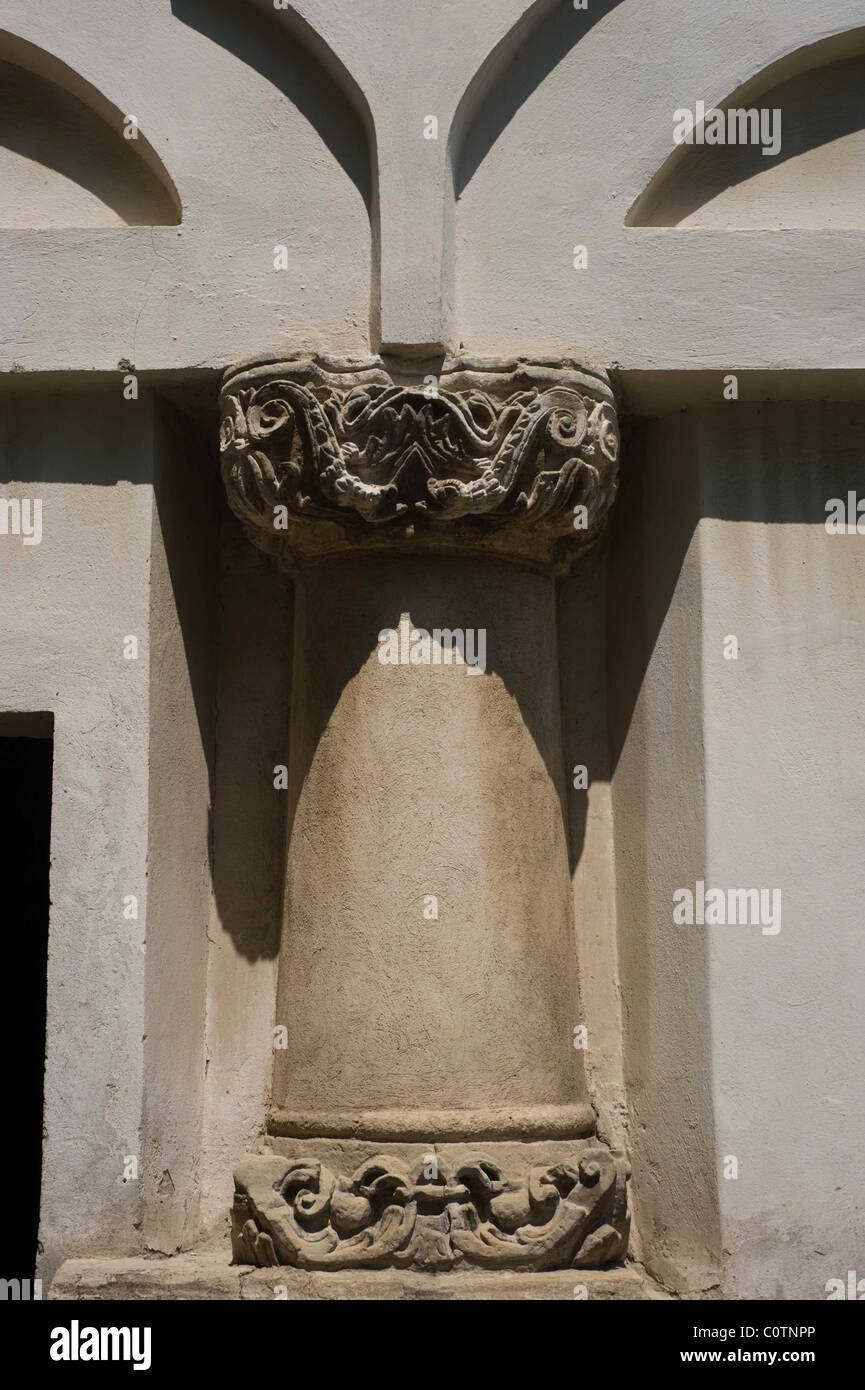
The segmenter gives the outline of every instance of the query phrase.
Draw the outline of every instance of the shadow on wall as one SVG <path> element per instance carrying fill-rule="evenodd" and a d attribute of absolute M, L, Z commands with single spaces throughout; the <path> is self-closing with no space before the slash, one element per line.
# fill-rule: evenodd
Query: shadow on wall
<path fill-rule="evenodd" d="M 716 1281 L 720 1255 L 713 1109 L 707 1080 L 711 1075 L 711 1024 L 707 939 L 702 932 L 684 934 L 674 926 L 665 881 L 697 881 L 705 863 L 700 570 L 692 542 L 700 515 L 700 464 L 692 422 L 681 416 L 627 431 L 620 488 L 609 539 L 606 681 L 610 779 L 614 835 L 617 951 L 622 1006 L 624 1082 L 628 1100 L 635 1209 L 645 1265 L 672 1287 L 706 1288 Z"/>
<path fill-rule="evenodd" d="M 571 0 L 560 0 L 551 13 L 532 30 L 511 59 L 488 86 L 485 81 L 485 73 L 498 68 L 494 54 L 490 56 L 462 99 L 454 123 L 457 144 L 454 165 L 454 181 L 456 196 L 460 196 L 489 152 L 520 108 L 588 31 L 620 4 L 623 0 L 592 0 L 588 10 L 576 10 Z"/>
<path fill-rule="evenodd" d="M 223 501 L 215 439 L 173 416 L 184 440 L 172 455 L 196 475 L 185 483 L 170 469 L 163 470 L 157 499 L 203 747 L 215 783 L 213 868 L 222 923 L 244 958 L 274 957 L 278 951 L 285 795 L 272 788 L 273 767 L 288 761 L 293 605 L 293 586 L 270 559 L 254 549 Z M 725 441 L 726 471 L 710 493 L 677 502 L 677 525 L 668 526 L 652 572 L 652 592 L 647 594 L 638 564 L 620 569 L 614 592 L 605 573 L 619 535 L 640 536 L 636 521 L 647 513 L 655 476 L 639 442 L 652 423 L 631 419 L 623 453 L 622 480 L 608 542 L 581 561 L 559 592 L 560 673 L 564 719 L 564 763 L 548 728 L 538 721 L 529 654 L 503 669 L 497 661 L 495 639 L 488 642 L 488 670 L 499 675 L 518 704 L 553 784 L 562 789 L 565 769 L 588 760 L 581 752 L 589 740 L 593 780 L 608 780 L 615 774 L 643 682 L 700 516 L 774 523 L 823 524 L 827 496 L 844 496 L 859 463 L 850 450 L 838 449 L 819 472 L 812 467 L 801 477 L 798 458 L 815 456 L 816 448 L 798 448 L 818 426 L 809 403 L 789 403 L 782 437 L 771 404 L 737 404 L 764 438 L 761 468 L 754 468 L 747 452 L 730 445 L 729 405 L 680 414 L 683 432 L 696 421 Z M 58 393 L 32 389 L 4 396 L 0 413 L 0 482 L 146 483 L 151 479 L 127 461 L 141 459 L 135 411 L 118 407 L 112 456 L 95 455 L 89 445 L 89 410 L 65 411 L 63 449 L 48 431 L 44 448 L 19 448 L 24 419 L 49 408 Z M 189 569 L 188 513 L 163 506 L 166 491 L 183 485 L 210 497 L 221 518 L 220 586 L 203 588 L 202 576 Z M 331 703 L 318 705 L 316 739 L 320 738 L 339 693 L 369 658 L 375 643 L 349 627 L 350 639 L 334 657 Z M 583 855 L 588 792 L 573 790 L 568 777 L 566 803 L 572 871 Z M 219 721 L 214 752 L 212 674 L 201 643 L 202 625 L 215 620 L 219 609 Z M 418 592 L 410 610 L 415 624 L 431 628 L 443 625 L 434 583 L 426 594 Z M 486 626 L 493 622 L 476 592 L 469 597 L 463 626 Z M 610 642 L 628 651 L 628 659 L 616 661 L 615 675 L 605 676 Z M 835 405 L 851 425 L 860 406 Z M 399 611 L 383 616 L 381 626 L 398 626 Z M 605 604 L 616 630 L 605 636 Z M 93 409 L 100 409 L 101 393 L 92 392 Z M 692 468 L 700 464 L 695 441 Z"/>
<path fill-rule="evenodd" d="M 520 710 L 504 733 L 514 738 L 513 756 L 525 759 L 523 723 L 564 810 L 564 791 L 555 678 L 549 679 L 548 660 L 554 629 L 553 596 L 550 584 L 547 630 L 527 633 L 524 642 L 514 642 L 509 613 L 518 612 L 523 578 L 491 562 L 489 586 L 478 585 L 478 563 L 457 558 L 364 557 L 370 569 L 381 574 L 380 601 L 359 620 L 351 567 L 330 564 L 318 600 L 328 602 L 322 638 L 305 644 L 310 659 L 301 677 L 310 694 L 298 701 L 303 714 L 292 766 L 289 752 L 292 636 L 294 604 L 292 584 L 270 558 L 259 553 L 243 535 L 238 522 L 228 516 L 223 532 L 222 645 L 220 669 L 215 858 L 216 892 L 221 922 L 240 954 L 250 960 L 278 955 L 284 853 L 302 786 L 339 701 L 360 671 L 377 656 L 379 631 L 399 628 L 401 614 L 409 612 L 413 626 L 430 630 L 447 626 L 486 630 L 486 673 L 500 680 Z M 273 789 L 273 767 L 289 765 L 289 793 Z M 455 566 L 465 570 L 458 616 L 452 598 Z M 535 575 L 524 578 L 543 590 L 532 599 L 542 609 L 547 593 L 546 582 Z M 446 792 L 431 787 L 431 805 Z M 388 747 L 381 747 L 381 766 L 388 764 Z M 548 681 L 538 680 L 539 667 L 547 671 Z M 338 630 L 338 642 L 327 638 Z"/>
<path fill-rule="evenodd" d="M 566 798 L 570 873 L 573 877 L 583 853 L 589 804 L 589 789 L 574 788 L 573 770 L 577 765 L 586 767 L 589 784 L 610 780 L 606 707 L 606 606 L 608 542 L 606 538 L 577 562 L 573 573 L 560 584 L 557 597 L 563 752 L 566 772 Z"/>
<path fill-rule="evenodd" d="M 248 961 L 277 958 L 279 952 L 284 855 L 285 792 L 274 789 L 274 767 L 287 763 L 291 693 L 294 597 L 292 584 L 270 558 L 253 546 L 222 499 L 220 529 L 218 711 L 213 832 L 213 885 L 218 918 L 238 954 Z"/>
<path fill-rule="evenodd" d="M 865 217 L 865 54 L 854 50 L 865 47 L 865 28 L 800 49 L 747 83 L 718 105 L 721 110 L 780 112 L 767 121 L 760 143 L 679 144 L 628 213 L 625 225 L 652 227 L 693 227 L 747 229 L 809 228 L 863 228 Z M 778 70 L 808 62 L 809 69 L 773 82 Z M 772 134 L 781 143 L 775 154 L 763 154 L 763 138 Z M 831 62 L 841 45 L 852 54 Z"/>
<path fill-rule="evenodd" d="M 78 391 L 61 391 L 49 380 L 40 383 L 36 374 L 0 374 L 0 479 L 0 483 L 48 483 L 113 486 L 122 481 L 145 485 L 152 478 L 141 442 L 141 418 L 136 408 L 123 401 L 119 375 L 112 388 L 103 383 Z M 92 420 L 98 411 L 112 420 L 112 450 L 94 446 Z M 45 422 L 45 428 L 34 428 L 39 419 Z M 141 401 L 144 408 L 148 398 L 142 391 Z"/>
<path fill-rule="evenodd" d="M 68 68 L 32 47 L 0 34 L 0 182 L 4 191 L 0 206 L 0 228 L 89 227 L 178 225 L 181 220 L 180 203 L 170 178 L 140 132 L 135 140 L 123 138 L 125 116 Z M 6 58 L 7 54 L 47 65 L 58 81 Z M 68 89 L 59 83 L 62 77 L 69 83 Z"/>
<path fill-rule="evenodd" d="M 623 454 L 622 481 L 608 540 L 578 563 L 572 576 L 560 586 L 558 602 L 564 757 L 538 713 L 531 651 L 504 665 L 496 659 L 495 619 L 481 592 L 467 592 L 463 626 L 488 626 L 488 671 L 498 675 L 515 700 L 553 784 L 561 789 L 566 771 L 579 761 L 591 767 L 591 781 L 613 779 L 652 656 L 678 584 L 700 516 L 771 523 L 823 523 L 825 497 L 845 492 L 857 461 L 842 450 L 819 471 L 800 473 L 796 443 L 816 427 L 809 404 L 791 404 L 789 433 L 781 439 L 772 405 L 738 403 L 765 436 L 762 467 L 755 469 L 747 452 L 730 450 L 728 405 L 701 411 L 702 425 L 725 439 L 729 464 L 722 483 L 700 493 L 696 436 L 689 464 L 694 474 L 688 491 L 677 492 L 675 524 L 668 518 L 662 543 L 653 553 L 651 588 L 647 587 L 639 549 L 642 518 L 651 514 L 657 463 L 647 455 L 640 439 L 652 422 L 631 421 Z M 256 551 L 227 512 L 223 529 L 223 618 L 215 864 L 221 917 L 239 952 L 247 958 L 277 955 L 285 794 L 271 790 L 273 766 L 288 763 L 292 586 L 269 558 Z M 347 640 L 321 650 L 315 688 L 328 696 L 313 703 L 305 764 L 310 761 L 342 692 L 375 651 L 375 639 L 346 620 L 339 625 Z M 568 778 L 565 806 L 571 872 L 583 854 L 589 793 L 573 789 Z M 418 581 L 406 602 L 416 627 L 442 627 L 442 613 L 433 573 L 425 586 Z M 380 627 L 398 627 L 400 611 L 381 613 Z M 680 416 L 686 438 L 698 415 Z"/>
<path fill-rule="evenodd" d="M 155 512 L 167 564 L 177 622 L 184 647 L 185 660 L 204 760 L 207 766 L 211 808 L 213 803 L 215 724 L 214 689 L 218 612 L 214 587 L 217 574 L 217 520 L 220 498 L 210 459 L 207 438 L 196 423 L 170 403 L 157 396 L 155 403 L 155 429 L 156 439 L 154 481 Z"/>
<path fill-rule="evenodd" d="M 644 679 L 698 523 L 696 469 L 692 494 L 680 496 L 675 523 L 669 526 L 663 546 L 654 557 L 651 594 L 646 589 L 640 552 L 642 519 L 651 513 L 647 491 L 653 488 L 653 471 L 642 440 L 651 422 L 632 420 L 624 422 L 619 491 L 602 544 L 577 564 L 572 575 L 561 584 L 559 595 L 559 634 L 564 746 L 568 769 L 580 763 L 589 769 L 589 782 L 612 782 L 629 731 Z M 573 875 L 583 854 L 590 790 L 575 789 L 569 777 L 568 802 L 570 865 Z"/>
<path fill-rule="evenodd" d="M 810 461 L 818 455 L 821 436 L 819 413 L 826 404 L 788 401 L 785 428 L 779 432 L 777 408 L 772 402 L 736 404 L 738 422 L 756 430 L 760 443 L 760 466 L 731 438 L 729 404 L 680 413 L 682 432 L 693 439 L 693 488 L 678 497 L 675 524 L 667 525 L 664 545 L 653 552 L 651 593 L 646 586 L 638 555 L 630 553 L 640 536 L 640 519 L 652 514 L 651 495 L 656 486 L 656 464 L 650 460 L 643 442 L 654 422 L 631 417 L 623 447 L 619 493 L 606 536 L 600 546 L 583 558 L 559 589 L 559 636 L 565 769 L 580 763 L 591 767 L 590 782 L 613 780 L 652 655 L 679 581 L 700 518 L 775 524 L 825 525 L 827 498 L 845 497 L 861 475 L 861 462 L 852 446 L 840 446 L 818 471 Z M 574 789 L 569 775 L 567 797 L 571 873 L 582 857 L 590 792 Z M 705 447 L 723 449 L 726 465 L 723 475 L 713 470 L 710 485 L 700 486 L 698 445 L 694 425 L 700 419 Z M 833 405 L 846 438 L 855 438 L 855 421 L 860 418 L 862 406 L 853 401 Z"/>
<path fill-rule="evenodd" d="M 173 15 L 231 53 L 252 68 L 286 96 L 313 127 L 360 194 L 369 213 L 372 207 L 372 170 L 370 145 L 360 115 L 332 76 L 292 29 L 286 27 L 284 12 L 262 11 L 254 5 L 237 0 L 170 0 Z"/>

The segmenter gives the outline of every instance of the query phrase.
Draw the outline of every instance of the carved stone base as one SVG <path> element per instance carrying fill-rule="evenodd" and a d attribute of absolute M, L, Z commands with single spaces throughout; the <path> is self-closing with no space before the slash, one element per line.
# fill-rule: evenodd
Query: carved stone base
<path fill-rule="evenodd" d="M 483 1147 L 457 1144 L 376 1146 L 372 1144 L 274 1140 L 280 1151 L 247 1156 L 236 1169 L 231 1231 L 235 1263 L 317 1270 L 394 1267 L 438 1272 L 473 1266 L 524 1271 L 594 1268 L 625 1260 L 629 1229 L 626 1189 L 630 1168 L 624 1156 L 591 1139 L 553 1142 L 489 1144 Z"/>
<path fill-rule="evenodd" d="M 227 1265 L 225 1248 L 214 1251 L 189 1253 L 162 1259 L 142 1257 L 97 1257 L 70 1259 L 61 1266 L 46 1295 L 49 1300 L 78 1301 L 419 1301 L 584 1300 L 589 1302 L 663 1300 L 670 1298 L 638 1267 L 632 1265 L 601 1270 L 564 1270 L 528 1273 L 471 1269 L 436 1274 L 391 1270 L 306 1271 L 287 1267 L 257 1269 L 248 1265 Z"/>

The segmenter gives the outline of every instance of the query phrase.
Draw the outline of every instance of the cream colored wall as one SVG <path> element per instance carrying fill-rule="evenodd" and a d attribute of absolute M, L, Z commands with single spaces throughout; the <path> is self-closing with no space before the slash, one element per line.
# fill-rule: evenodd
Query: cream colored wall
<path fill-rule="evenodd" d="M 3 659 L 0 663 L 0 709 L 55 712 L 43 1174 L 41 1233 L 47 1275 L 63 1255 L 90 1249 L 123 1250 L 135 1246 L 139 1201 L 138 1183 L 124 1181 L 124 1155 L 140 1156 L 144 1071 L 145 951 L 148 897 L 149 597 L 152 491 L 152 402 L 125 402 L 119 394 L 26 392 L 0 395 L 0 462 L 3 497 L 42 499 L 41 544 L 25 547 L 18 536 L 0 535 L 0 597 Z M 137 660 L 124 660 L 124 639 L 131 634 L 140 643 Z M 138 919 L 124 919 L 125 896 L 138 897 Z"/>
<path fill-rule="evenodd" d="M 746 926 L 705 928 L 716 1153 L 737 1156 L 739 1177 L 718 1182 L 725 1257 L 725 1288 L 732 1298 L 824 1298 L 826 1281 L 856 1269 L 865 1236 L 859 1157 L 865 1143 L 865 1106 L 860 1061 L 865 1045 L 865 1019 L 861 1008 L 864 787 L 861 758 L 865 661 L 865 536 L 826 534 L 826 500 L 863 490 L 862 446 L 865 406 L 804 403 L 742 407 L 732 419 L 725 406 L 706 413 L 696 439 L 701 491 L 699 549 L 703 599 L 702 648 L 706 805 L 706 884 L 778 887 L 781 928 L 774 934 Z M 728 633 L 738 636 L 739 659 L 724 660 L 721 643 Z"/>
<path fill-rule="evenodd" d="M 859 814 L 860 783 L 845 754 L 857 737 L 857 538 L 823 551 L 818 470 L 837 453 L 831 405 L 804 444 L 795 408 L 757 417 L 730 401 L 719 426 L 678 414 L 687 399 L 718 400 L 725 372 L 797 372 L 797 394 L 846 394 L 865 363 L 865 285 L 855 82 L 828 125 L 831 156 L 793 159 L 702 202 L 691 226 L 626 226 L 626 216 L 670 156 L 675 107 L 724 99 L 767 68 L 863 21 L 859 0 L 789 0 L 719 7 L 708 0 L 601 0 L 584 15 L 569 4 L 436 0 L 416 15 L 382 0 L 298 0 L 290 12 L 195 0 L 150 7 L 122 0 L 70 10 L 63 0 L 0 0 L 0 59 L 26 64 L 84 101 L 115 140 L 118 116 L 135 113 L 143 142 L 134 152 L 180 201 L 180 225 L 89 225 L 91 219 L 135 223 L 70 167 L 62 177 L 6 148 L 17 225 L 0 229 L 0 371 L 8 389 L 37 371 L 57 374 L 22 407 L 1 399 L 13 485 L 45 486 L 47 536 L 39 549 L 0 548 L 0 596 L 13 659 L 2 674 L 7 707 L 56 709 L 58 782 L 75 814 L 57 802 L 49 1007 L 64 1029 L 49 1035 L 46 1258 L 83 1249 L 166 1248 L 194 1239 L 199 1195 L 206 1229 L 221 1222 L 231 1161 L 253 1136 L 269 1090 L 278 824 L 248 780 L 250 759 L 277 762 L 288 679 L 289 596 L 224 524 L 218 599 L 211 514 L 186 491 L 183 445 L 170 449 L 161 484 L 168 511 L 189 515 L 206 578 L 162 562 L 153 516 L 154 416 L 136 424 L 120 393 L 125 360 L 195 408 L 225 363 L 258 352 L 364 353 L 382 340 L 400 353 L 459 345 L 489 355 L 540 351 L 618 366 L 620 385 L 661 422 L 634 425 L 607 582 L 596 560 L 559 595 L 566 757 L 593 767 L 589 797 L 569 802 L 582 1009 L 597 1045 L 586 1066 L 604 1127 L 633 1147 L 639 1251 L 672 1287 L 703 1289 L 717 1277 L 725 1244 L 727 1288 L 820 1297 L 821 1256 L 790 1264 L 780 1245 L 795 1224 L 799 1252 L 827 1247 L 826 1278 L 848 1258 L 847 1187 L 861 1140 L 848 1059 L 861 971 L 849 941 L 860 876 L 849 836 Z M 720 941 L 674 936 L 665 915 L 671 876 L 736 871 L 744 841 L 748 873 L 771 861 L 802 901 L 799 923 L 776 941 L 784 972 L 763 981 Z M 185 862 L 152 923 L 155 967 L 115 916 L 116 876 L 139 883 L 149 843 L 167 856 L 166 825 L 183 815 Z M 724 467 L 736 448 L 748 498 L 795 475 L 793 517 L 729 514 Z M 189 662 L 213 648 L 221 626 L 220 712 L 227 739 L 216 755 Z M 111 633 L 158 621 L 171 690 L 163 690 L 149 652 L 133 672 L 118 663 Z M 779 768 L 814 705 L 833 713 L 813 737 L 814 801 Z M 715 639 L 730 610 L 755 649 L 774 643 L 771 665 L 715 667 Z M 744 1157 L 739 1186 L 717 1179 L 717 1163 L 759 1114 L 766 1097 L 771 1142 Z M 144 1236 L 135 1227 L 136 1200 L 115 1174 L 115 1152 L 150 1145 Z M 211 892 L 204 848 L 209 808 L 218 857 L 237 866 L 246 853 L 232 817 L 250 817 L 248 875 Z M 173 1023 L 190 1001 L 181 1035 L 186 1098 L 166 1075 Z M 844 479 L 857 485 L 857 415 L 844 415 Z M 789 97 L 801 121 L 806 89 L 833 97 L 825 76 L 807 77 L 810 57 Z M 809 1022 L 802 1086 L 789 1061 L 798 1009 Z M 830 1175 L 819 1199 L 802 1192 L 808 1160 Z M 742 829 L 736 779 L 747 773 L 755 807 Z M 801 846 L 817 834 L 821 861 L 801 879 Z M 833 934 L 813 940 L 825 893 Z M 185 776 L 152 780 L 179 751 Z M 251 894 L 255 923 L 244 922 L 238 882 Z M 852 33 L 831 50 L 839 61 L 861 41 Z M 588 270 L 573 268 L 574 244 L 587 245 Z M 201 588 L 184 627 L 175 608 Z M 423 140 L 428 114 L 439 119 L 439 141 Z M 286 246 L 287 269 L 273 269 L 275 246 Z M 606 601 L 607 653 L 596 612 Z M 98 371 L 104 399 L 86 389 Z"/>

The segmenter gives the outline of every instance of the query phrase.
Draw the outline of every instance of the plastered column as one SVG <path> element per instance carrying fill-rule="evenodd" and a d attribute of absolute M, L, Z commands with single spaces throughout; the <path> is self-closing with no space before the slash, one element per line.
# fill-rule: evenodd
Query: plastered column
<path fill-rule="evenodd" d="M 280 1030 L 264 1151 L 244 1159 L 235 1172 L 234 1252 L 236 1260 L 326 1269 L 389 1264 L 439 1271 L 464 1262 L 529 1270 L 606 1263 L 627 1249 L 626 1162 L 598 1141 L 575 1034 L 579 998 L 566 833 L 554 581 L 597 536 L 615 491 L 618 436 L 613 398 L 606 379 L 572 364 L 456 361 L 435 382 L 394 379 L 377 360 L 349 364 L 297 358 L 229 372 L 223 391 L 223 471 L 232 505 L 254 539 L 296 577 L 296 603 L 284 898 L 276 1019 Z"/>

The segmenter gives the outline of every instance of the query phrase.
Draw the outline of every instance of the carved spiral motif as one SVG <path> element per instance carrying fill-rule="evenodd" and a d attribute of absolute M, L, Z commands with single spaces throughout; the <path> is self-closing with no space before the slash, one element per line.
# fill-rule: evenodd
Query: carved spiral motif
<path fill-rule="evenodd" d="M 609 387 L 569 383 L 560 371 L 554 383 L 507 392 L 507 382 L 496 378 L 497 392 L 399 387 L 385 378 L 340 386 L 333 373 L 310 381 L 311 369 L 294 363 L 271 374 L 241 373 L 223 386 L 220 440 L 224 476 L 232 508 L 270 550 L 281 544 L 304 549 L 304 528 L 317 521 L 345 526 L 366 525 L 391 538 L 470 521 L 474 540 L 515 526 L 550 543 L 565 538 L 581 547 L 595 538 L 615 495 L 619 435 Z M 584 523 L 576 534 L 572 517 L 577 506 L 587 509 Z"/>
<path fill-rule="evenodd" d="M 564 1267 L 593 1267 L 625 1255 L 628 1233 L 626 1185 L 630 1170 L 622 1155 L 597 1147 L 582 1154 L 574 1164 L 534 1165 L 519 1179 L 507 1179 L 496 1163 L 483 1155 L 451 1172 L 439 1161 L 432 1177 L 422 1162 L 412 1172 L 398 1159 L 382 1154 L 369 1159 L 349 1176 L 336 1177 L 323 1163 L 267 1156 L 248 1157 L 235 1172 L 236 1193 L 233 1214 L 233 1251 L 236 1262 L 318 1268 L 398 1266 L 445 1270 L 461 1263 L 535 1270 Z"/>

